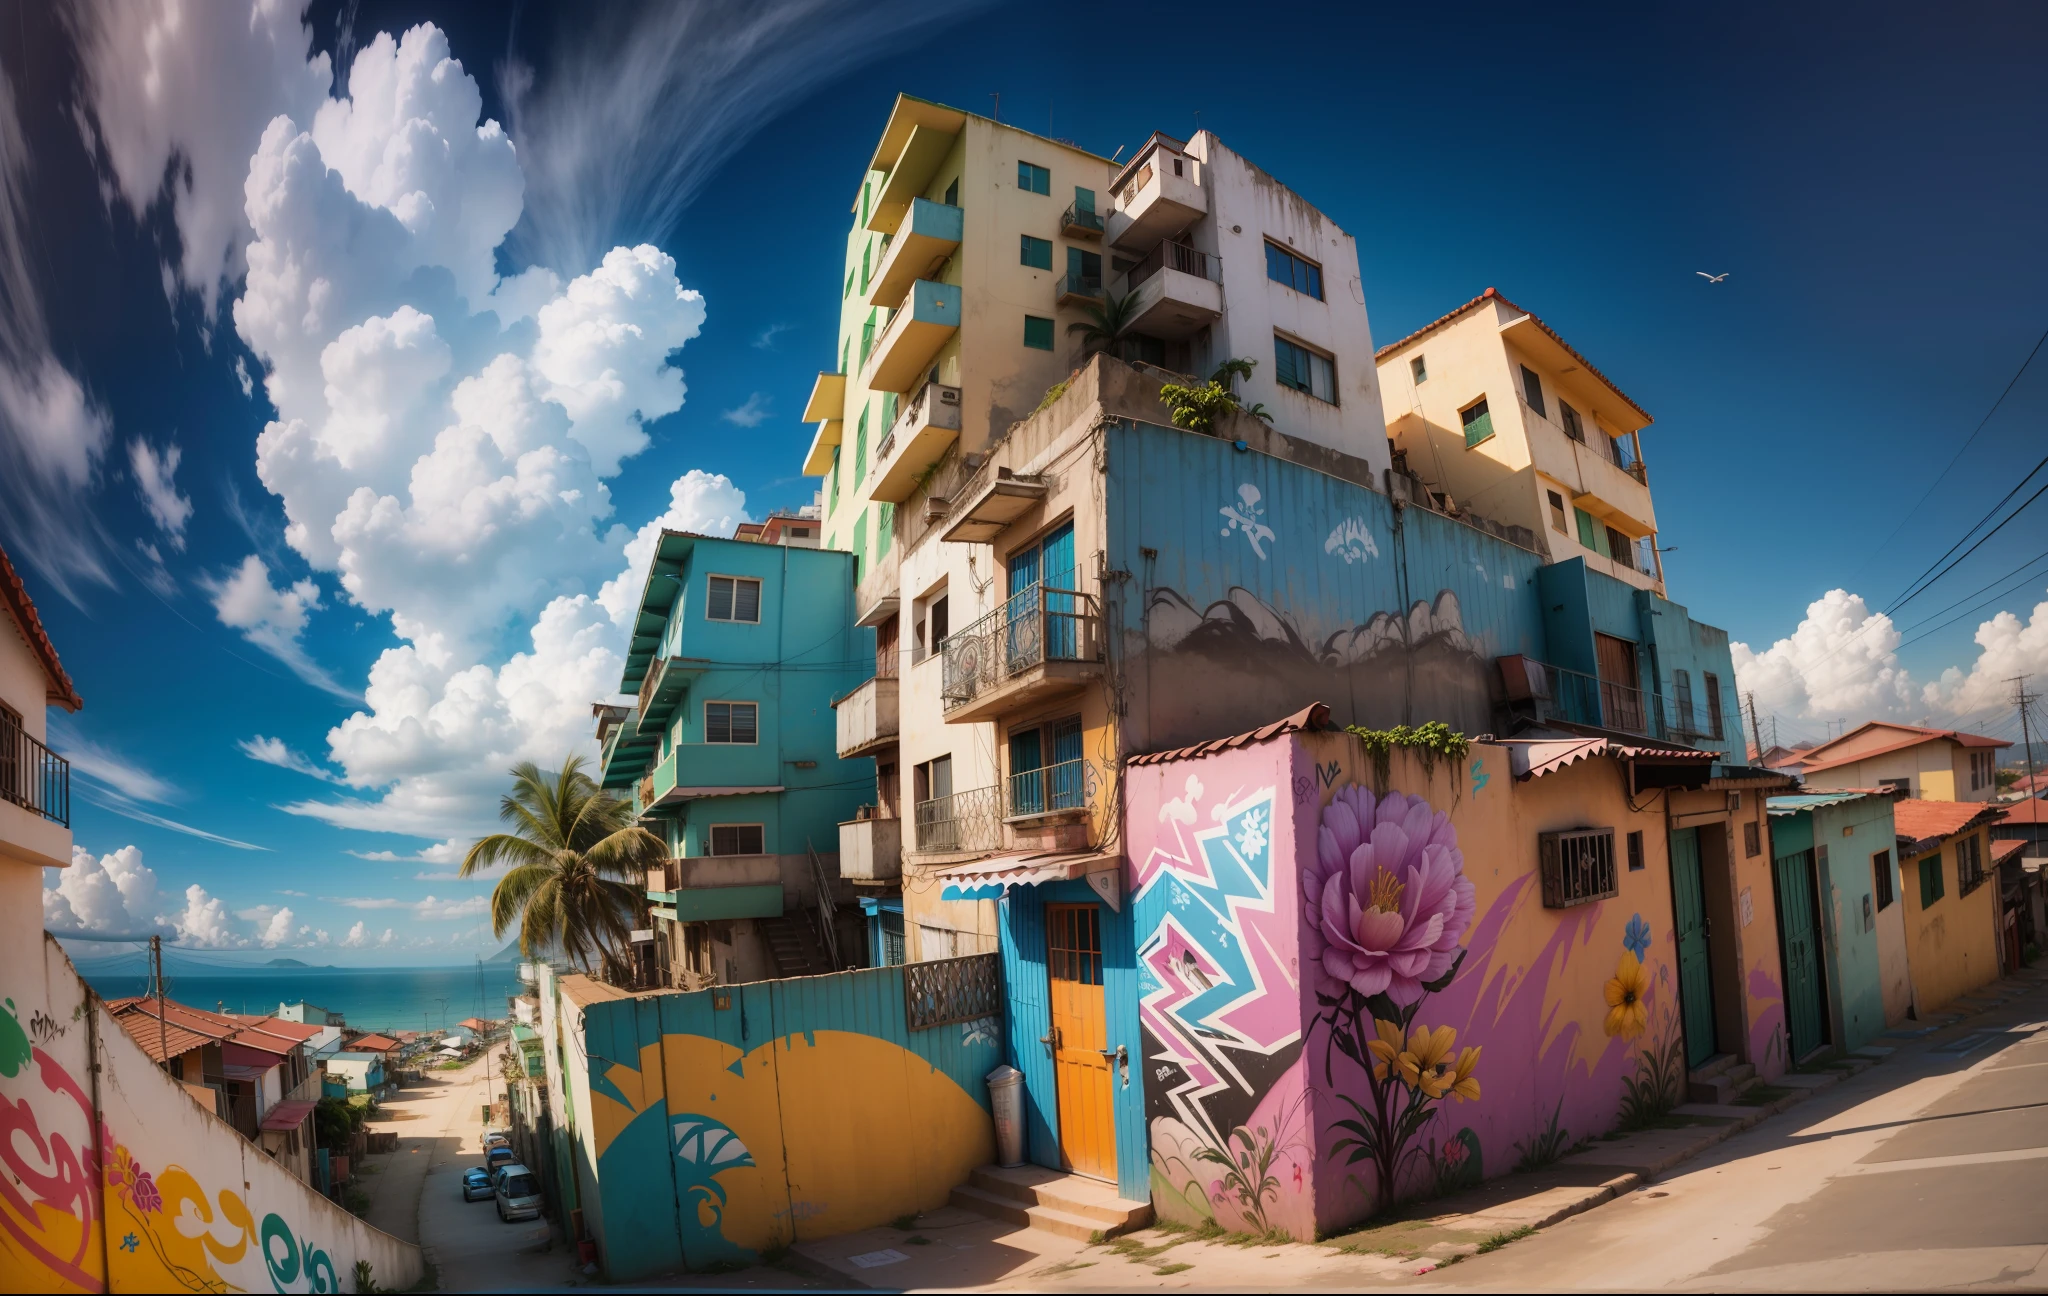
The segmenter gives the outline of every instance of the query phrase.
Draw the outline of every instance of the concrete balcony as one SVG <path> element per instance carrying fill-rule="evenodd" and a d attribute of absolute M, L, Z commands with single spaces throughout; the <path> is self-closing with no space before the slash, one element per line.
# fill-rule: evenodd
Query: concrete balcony
<path fill-rule="evenodd" d="M 785 898 L 781 857 L 769 854 L 674 858 L 648 870 L 647 896 L 656 905 L 655 916 L 681 922 L 780 916 Z"/>
<path fill-rule="evenodd" d="M 900 307 L 916 281 L 937 273 L 963 240 L 964 216 L 961 208 L 920 198 L 911 201 L 907 214 L 897 228 L 869 285 L 867 304 L 894 309 Z"/>
<path fill-rule="evenodd" d="M 638 808 L 642 814 L 652 810 L 675 811 L 682 802 L 709 797 L 782 792 L 776 746 L 771 743 L 744 744 L 692 743 L 676 747 L 649 773 Z"/>
<path fill-rule="evenodd" d="M 843 760 L 870 755 L 879 749 L 896 745 L 899 733 L 899 679 L 879 676 L 865 682 L 834 703 L 838 754 Z"/>
<path fill-rule="evenodd" d="M 1176 340 L 1190 336 L 1221 318 L 1224 307 L 1218 259 L 1177 243 L 1161 242 L 1124 277 L 1125 293 L 1135 296 L 1131 330 L 1165 339 Z"/>
<path fill-rule="evenodd" d="M 877 501 L 901 504 L 911 496 L 920 478 L 958 437 L 962 426 L 962 400 L 960 388 L 927 382 L 904 406 L 876 449 L 872 498 Z"/>
<path fill-rule="evenodd" d="M 1103 299 L 1103 282 L 1100 276 L 1091 276 L 1070 273 L 1060 275 L 1056 282 L 1055 304 L 1061 306 L 1099 304 Z"/>
<path fill-rule="evenodd" d="M 804 422 L 817 422 L 843 419 L 846 384 L 846 375 L 835 372 L 821 372 L 815 381 L 802 416 Z"/>
<path fill-rule="evenodd" d="M 863 364 L 863 385 L 873 391 L 910 392 L 928 372 L 942 347 L 958 333 L 962 318 L 960 289 L 956 286 L 920 279 L 914 283 L 901 308 L 895 311 Z"/>
<path fill-rule="evenodd" d="M 805 457 L 802 469 L 805 475 L 822 477 L 830 472 L 833 461 L 833 452 L 843 441 L 844 420 L 830 419 L 819 423 L 817 431 Z"/>
<path fill-rule="evenodd" d="M 943 647 L 941 702 L 945 723 L 987 722 L 1083 689 L 1103 674 L 1100 617 L 1093 596 L 1075 591 L 1034 586 L 1014 596 L 992 614 L 948 638 Z"/>
<path fill-rule="evenodd" d="M 1130 174 L 1112 194 L 1113 205 L 1106 222 L 1107 243 L 1127 252 L 1145 252 L 1164 239 L 1183 230 L 1207 214 L 1207 198 L 1198 176 L 1198 160 L 1156 144 L 1135 172 Z"/>
<path fill-rule="evenodd" d="M 876 818 L 844 822 L 839 825 L 840 878 L 850 881 L 871 882 L 895 881 L 901 877 L 902 820 L 894 818 Z"/>
<path fill-rule="evenodd" d="M 1097 241 L 1103 237 L 1105 225 L 1103 218 L 1091 207 L 1082 207 L 1078 200 L 1066 209 L 1061 219 L 1061 232 L 1067 239 Z"/>

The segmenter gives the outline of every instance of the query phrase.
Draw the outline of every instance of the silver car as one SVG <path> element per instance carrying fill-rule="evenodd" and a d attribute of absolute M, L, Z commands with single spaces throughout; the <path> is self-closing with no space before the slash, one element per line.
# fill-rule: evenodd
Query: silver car
<path fill-rule="evenodd" d="M 521 1164 L 513 1163 L 501 1167 L 496 1171 L 495 1184 L 496 1207 L 501 1220 L 509 1221 L 538 1218 L 541 1212 L 542 1200 L 537 1176 Z"/>

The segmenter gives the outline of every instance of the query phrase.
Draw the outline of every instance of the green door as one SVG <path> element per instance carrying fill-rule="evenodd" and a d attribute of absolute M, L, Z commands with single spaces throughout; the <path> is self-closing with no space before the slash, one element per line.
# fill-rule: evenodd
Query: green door
<path fill-rule="evenodd" d="M 1822 977 L 1814 891 L 1814 852 L 1810 850 L 1774 859 L 1774 876 L 1784 975 L 1784 991 L 1793 1060 L 1801 1059 L 1827 1042 L 1827 1026 L 1822 999 Z"/>
<path fill-rule="evenodd" d="M 1698 1067 L 1715 1054 L 1715 1032 L 1711 977 L 1697 829 L 1682 829 L 1670 834 L 1670 851 L 1674 901 L 1680 1001 L 1688 1067 Z"/>

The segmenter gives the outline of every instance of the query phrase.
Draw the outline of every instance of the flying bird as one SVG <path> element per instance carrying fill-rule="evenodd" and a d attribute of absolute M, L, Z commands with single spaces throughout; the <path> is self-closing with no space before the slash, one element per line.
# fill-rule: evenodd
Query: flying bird
<path fill-rule="evenodd" d="M 1713 275 L 1703 271 L 1695 273 L 1706 279 L 1711 283 L 1720 283 L 1728 277 L 1731 272 L 1727 272 L 1717 275 Z"/>

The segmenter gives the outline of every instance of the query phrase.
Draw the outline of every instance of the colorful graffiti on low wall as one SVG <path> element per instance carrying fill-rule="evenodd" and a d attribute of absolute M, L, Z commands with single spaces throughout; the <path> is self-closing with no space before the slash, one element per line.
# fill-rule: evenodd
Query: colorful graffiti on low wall
<path fill-rule="evenodd" d="M 585 1136 L 596 1187 L 596 1220 L 607 1274 L 616 1281 L 682 1268 L 700 1271 L 753 1262 L 771 1248 L 876 1225 L 942 1204 L 973 1169 L 994 1160 L 994 1136 L 984 1076 L 1002 1062 L 1000 1035 L 985 1009 L 921 1030 L 908 1029 L 902 968 L 886 968 L 632 999 L 582 999 L 578 979 L 564 980 L 562 998 L 581 1003 L 581 1048 L 587 1053 L 591 1120 Z"/>
<path fill-rule="evenodd" d="M 1559 910 L 1544 908 L 1535 855 L 1540 830 L 1580 826 L 1573 815 L 1655 839 L 1663 814 L 1631 811 L 1610 764 L 1589 762 L 1523 785 L 1511 781 L 1502 747 L 1476 745 L 1462 768 L 1426 768 L 1401 752 L 1377 772 L 1349 734 L 1302 734 L 1180 762 L 1131 768 L 1127 782 L 1130 853 L 1141 965 L 1155 1207 L 1167 1219 L 1309 1238 L 1356 1221 L 1395 1200 L 1440 1193 L 1516 1167 L 1542 1165 L 1620 1121 L 1643 1121 L 1675 1102 L 1684 1077 L 1672 961 L 1670 882 L 1660 845 L 1637 871 L 1621 870 L 1618 896 Z"/>
<path fill-rule="evenodd" d="M 13 995 L 0 1004 L 0 1287 L 9 1292 L 340 1291 L 359 1260 L 369 1261 L 375 1282 L 403 1286 L 418 1278 L 418 1249 L 377 1232 L 312 1192 L 188 1097 L 95 1005 L 54 943 L 34 942 L 35 961 L 7 959 Z M 96 1044 L 101 1064 L 97 1095 L 87 1069 Z M 271 1206 L 259 1218 L 249 1201 Z"/>

